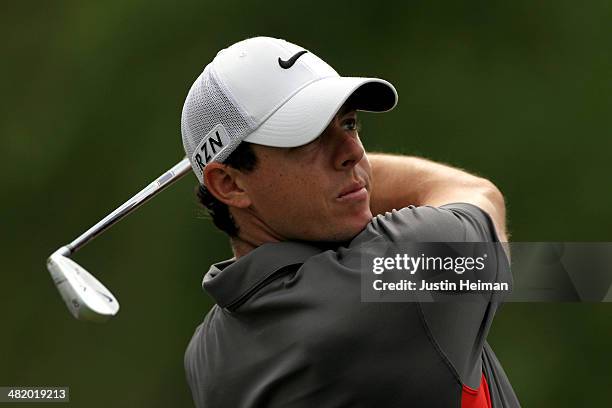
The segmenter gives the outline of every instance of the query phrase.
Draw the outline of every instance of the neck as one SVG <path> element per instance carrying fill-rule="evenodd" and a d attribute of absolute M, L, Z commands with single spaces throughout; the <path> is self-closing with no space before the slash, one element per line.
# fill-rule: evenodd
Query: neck
<path fill-rule="evenodd" d="M 239 227 L 238 236 L 230 238 L 230 242 L 235 258 L 237 259 L 247 254 L 257 247 L 266 243 L 283 241 L 283 237 L 276 233 L 257 217 L 253 214 L 247 211 L 235 211 L 232 207 L 232 214 L 234 221 Z"/>
<path fill-rule="evenodd" d="M 230 243 L 235 258 L 237 259 L 247 254 L 251 251 L 257 247 L 257 246 L 243 240 L 239 237 L 230 237 Z"/>

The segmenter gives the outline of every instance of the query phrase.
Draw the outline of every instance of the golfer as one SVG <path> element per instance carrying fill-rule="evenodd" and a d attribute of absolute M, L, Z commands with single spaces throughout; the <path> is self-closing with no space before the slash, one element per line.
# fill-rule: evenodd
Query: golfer
<path fill-rule="evenodd" d="M 358 133 L 357 111 L 385 112 L 397 105 L 397 91 L 389 82 L 374 78 L 343 77 L 309 50 L 283 40 L 259 37 L 241 41 L 219 52 L 192 85 L 184 105 L 181 124 L 183 144 L 199 182 L 198 197 L 211 214 L 214 224 L 227 234 L 235 257 L 212 265 L 203 278 L 203 287 L 217 302 L 194 332 L 185 354 L 186 375 L 196 407 L 517 407 L 519 402 L 486 337 L 498 304 L 494 302 L 362 302 L 361 283 L 365 272 L 359 260 L 386 242 L 396 245 L 413 242 L 506 242 L 504 197 L 491 182 L 458 169 L 419 158 L 365 152 Z"/>

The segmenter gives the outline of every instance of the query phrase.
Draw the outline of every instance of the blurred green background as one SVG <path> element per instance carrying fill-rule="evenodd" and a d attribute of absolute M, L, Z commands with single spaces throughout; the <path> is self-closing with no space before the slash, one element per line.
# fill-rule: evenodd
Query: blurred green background
<path fill-rule="evenodd" d="M 506 195 L 513 241 L 612 241 L 611 135 L 612 125 L 612 4 L 607 1 L 509 1 L 297 2 L 193 1 L 167 2 L 113 0 L 106 1 L 6 2 L 0 15 L 1 72 L 0 129 L 4 181 L 1 196 L 2 262 L 0 348 L 0 385 L 70 385 L 72 407 L 146 407 L 193 406 L 183 372 L 183 353 L 193 331 L 212 303 L 199 284 L 210 263 L 232 256 L 226 238 L 198 211 L 193 194 L 195 176 L 184 179 L 81 251 L 75 259 L 101 279 L 119 298 L 123 310 L 105 326 L 78 322 L 69 315 L 43 265 L 47 256 L 90 226 L 182 157 L 179 122 L 183 101 L 192 82 L 220 48 L 254 35 L 282 37 L 312 50 L 345 75 L 379 76 L 395 83 L 401 99 L 397 108 L 387 115 L 362 114 L 363 140 L 368 149 L 420 155 L 457 165 L 492 179 Z M 506 304 L 499 313 L 489 337 L 524 407 L 601 406 L 610 404 L 611 376 L 612 304 Z"/>

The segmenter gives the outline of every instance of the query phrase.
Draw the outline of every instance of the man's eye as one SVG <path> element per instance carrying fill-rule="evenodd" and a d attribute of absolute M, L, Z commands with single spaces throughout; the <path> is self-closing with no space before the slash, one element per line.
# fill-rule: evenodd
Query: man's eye
<path fill-rule="evenodd" d="M 343 123 L 343 127 L 345 130 L 354 131 L 359 131 L 360 129 L 360 123 L 354 118 L 348 118 L 350 119 L 346 119 Z"/>

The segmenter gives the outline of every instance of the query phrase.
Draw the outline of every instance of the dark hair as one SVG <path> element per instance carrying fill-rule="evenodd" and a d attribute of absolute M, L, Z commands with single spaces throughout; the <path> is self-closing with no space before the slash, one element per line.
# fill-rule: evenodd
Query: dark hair
<path fill-rule="evenodd" d="M 236 237 L 239 229 L 230 213 L 228 206 L 220 201 L 203 185 L 199 184 L 196 188 L 196 195 L 201 205 L 206 208 L 215 226 L 226 233 L 231 237 Z M 257 163 L 257 159 L 250 142 L 241 142 L 238 146 L 223 163 L 233 168 L 246 172 L 250 172 L 254 170 Z"/>

